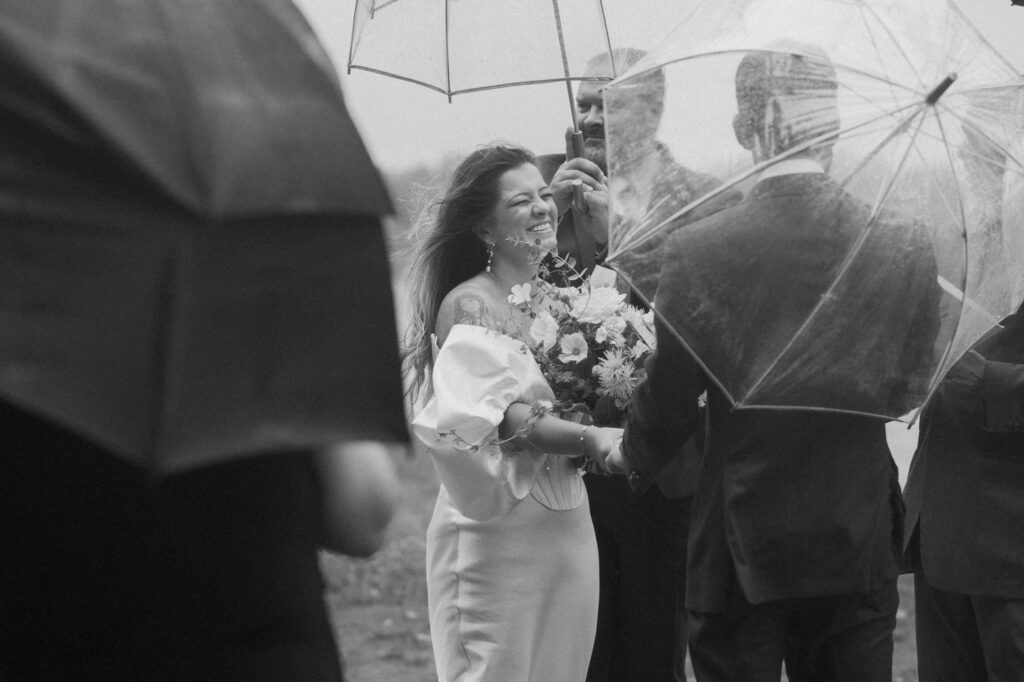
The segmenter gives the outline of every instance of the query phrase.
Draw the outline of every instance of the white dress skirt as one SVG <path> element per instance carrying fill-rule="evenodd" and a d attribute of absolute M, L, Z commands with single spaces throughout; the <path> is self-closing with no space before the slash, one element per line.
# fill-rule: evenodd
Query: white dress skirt
<path fill-rule="evenodd" d="M 526 345 L 512 338 L 480 327 L 455 324 L 434 360 L 432 397 L 412 422 L 415 435 L 429 447 L 441 484 L 426 543 L 428 606 L 434 655 L 439 681 L 565 682 L 584 681 L 593 645 L 598 609 L 598 556 L 586 493 L 580 474 L 567 457 L 552 456 L 533 450 L 511 450 L 497 443 L 497 428 L 511 402 L 550 406 L 553 395 Z"/>

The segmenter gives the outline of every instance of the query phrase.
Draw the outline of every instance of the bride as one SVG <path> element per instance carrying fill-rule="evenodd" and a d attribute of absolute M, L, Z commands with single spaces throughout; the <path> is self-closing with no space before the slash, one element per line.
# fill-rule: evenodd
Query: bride
<path fill-rule="evenodd" d="M 621 429 L 585 427 L 550 414 L 553 395 L 525 343 L 529 323 L 507 300 L 512 286 L 534 279 L 539 261 L 528 244 L 554 249 L 557 209 L 529 150 L 498 144 L 471 153 L 456 170 L 429 235 L 423 240 L 414 265 L 414 319 L 405 353 L 414 393 L 425 392 L 428 400 L 413 420 L 413 432 L 430 450 L 442 484 L 427 534 L 427 586 L 431 636 L 440 681 L 496 680 L 501 682 L 585 680 L 596 624 L 598 593 L 597 551 L 585 490 L 573 458 L 584 454 L 602 465 L 621 435 Z"/>

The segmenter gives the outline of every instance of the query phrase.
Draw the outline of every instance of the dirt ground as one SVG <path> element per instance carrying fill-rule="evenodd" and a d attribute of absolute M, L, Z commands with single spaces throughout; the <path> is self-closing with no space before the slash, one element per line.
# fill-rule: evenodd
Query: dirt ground
<path fill-rule="evenodd" d="M 356 560 L 325 554 L 322 563 L 329 589 L 327 599 L 345 662 L 347 682 L 436 682 L 431 652 L 424 579 L 424 535 L 432 510 L 438 484 L 429 457 L 421 453 L 411 458 L 396 459 L 404 489 L 402 505 L 391 528 L 389 541 L 376 556 L 368 560 Z M 914 644 L 913 586 L 909 575 L 900 579 L 901 605 L 896 629 L 893 682 L 917 682 L 916 648 Z"/>

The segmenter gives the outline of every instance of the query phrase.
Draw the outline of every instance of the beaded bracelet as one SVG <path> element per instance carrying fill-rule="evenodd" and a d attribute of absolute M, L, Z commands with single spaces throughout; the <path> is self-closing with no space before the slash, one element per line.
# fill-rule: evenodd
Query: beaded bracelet
<path fill-rule="evenodd" d="M 583 453 L 585 456 L 585 448 L 584 439 L 586 431 L 592 426 L 590 425 L 584 425 L 579 434 L 579 440 L 581 444 L 581 448 L 584 452 Z"/>

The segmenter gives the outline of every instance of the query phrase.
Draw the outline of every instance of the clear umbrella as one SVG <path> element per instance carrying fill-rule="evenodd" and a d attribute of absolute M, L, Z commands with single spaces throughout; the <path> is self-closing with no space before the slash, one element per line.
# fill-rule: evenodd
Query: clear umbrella
<path fill-rule="evenodd" d="M 356 0 L 348 69 L 359 69 L 402 79 L 436 90 L 450 98 L 456 95 L 512 86 L 565 82 L 571 122 L 575 128 L 575 103 L 571 83 L 575 81 L 609 81 L 617 75 L 601 0 L 505 0 L 501 2 L 475 2 L 460 0 Z M 576 133 L 576 154 L 582 155 L 582 135 Z M 604 55 L 608 59 L 602 65 L 595 58 Z"/>
<path fill-rule="evenodd" d="M 654 304 L 661 317 L 738 407 L 823 409 L 912 420 L 942 375 L 972 343 L 1018 306 L 1024 292 L 1024 238 L 1022 234 L 1024 81 L 953 5 L 942 0 L 716 0 L 702 3 L 668 38 L 604 91 L 613 209 L 620 218 L 612 225 L 608 260 Z M 684 206 L 673 205 L 672 187 L 650 173 L 649 140 L 657 137 L 687 166 L 719 176 L 724 185 Z M 645 126 L 644 95 L 664 91 L 665 109 L 658 130 Z M 740 203 L 724 199 L 742 190 Z"/>

